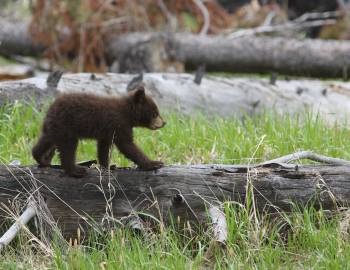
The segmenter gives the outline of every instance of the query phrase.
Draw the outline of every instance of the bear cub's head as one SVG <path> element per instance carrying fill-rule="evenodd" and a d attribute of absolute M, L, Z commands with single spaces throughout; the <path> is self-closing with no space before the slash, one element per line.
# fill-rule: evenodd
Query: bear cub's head
<path fill-rule="evenodd" d="M 159 110 L 152 98 L 145 94 L 145 90 L 143 86 L 139 86 L 136 90 L 131 91 L 128 95 L 132 102 L 133 106 L 133 117 L 135 122 L 135 126 L 145 127 L 150 129 L 155 130 L 163 127 L 166 123 L 159 114 Z"/>

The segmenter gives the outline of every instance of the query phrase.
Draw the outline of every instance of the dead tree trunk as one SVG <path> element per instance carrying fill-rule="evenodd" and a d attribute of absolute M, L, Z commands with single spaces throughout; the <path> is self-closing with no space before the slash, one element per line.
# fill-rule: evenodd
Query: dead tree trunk
<path fill-rule="evenodd" d="M 301 40 L 278 37 L 260 37 L 254 36 L 235 38 L 229 38 L 222 36 L 200 36 L 191 34 L 179 33 L 175 34 L 153 33 L 134 33 L 132 34 L 124 35 L 114 39 L 109 43 L 108 55 L 110 59 L 121 59 L 128 50 L 156 37 L 165 39 L 170 48 L 175 48 L 177 58 L 185 63 L 187 67 L 196 68 L 200 65 L 205 64 L 208 70 L 216 71 L 258 73 L 278 72 L 280 74 L 319 77 L 338 77 L 348 78 L 348 72 L 350 69 L 350 59 L 347 54 L 350 50 L 350 42 L 346 41 L 330 41 L 310 39 Z"/>
<path fill-rule="evenodd" d="M 120 71 L 137 71 L 142 67 L 144 71 L 152 72 L 172 70 L 177 71 L 182 69 L 181 62 L 192 68 L 205 64 L 208 70 L 217 71 L 261 73 L 277 72 L 281 74 L 321 77 L 332 77 L 349 78 L 350 60 L 348 56 L 350 49 L 350 41 L 330 41 L 311 39 L 299 40 L 280 37 L 262 37 L 254 36 L 234 38 L 230 38 L 223 36 L 201 36 L 183 33 L 133 33 L 106 40 L 106 59 L 111 63 L 118 59 Z M 44 46 L 34 43 L 28 31 L 28 24 L 23 22 L 13 23 L 1 19 L 0 24 L 0 55 L 17 55 L 34 56 L 43 52 Z M 140 59 L 144 62 L 140 65 Z"/>
<path fill-rule="evenodd" d="M 320 115 L 330 122 L 350 119 L 350 83 L 331 81 L 303 80 L 278 80 L 273 84 L 269 83 L 269 79 L 229 78 L 210 76 L 204 76 L 199 85 L 194 82 L 195 76 L 188 74 L 173 74 L 149 73 L 143 75 L 141 82 L 145 84 L 148 94 L 155 98 L 162 110 L 177 110 L 184 114 L 192 114 L 198 112 L 210 115 L 219 115 L 225 117 L 242 117 L 248 115 L 254 116 L 267 110 L 273 110 L 282 114 L 297 114 L 306 110 Z M 134 79 L 136 75 L 120 74 L 95 74 L 84 73 L 80 74 L 65 74 L 57 85 L 58 92 L 87 92 L 104 95 L 121 95 L 126 93 L 128 84 Z M 53 87 L 48 87 L 45 78 L 35 78 L 20 81 L 0 82 L 0 105 L 6 102 L 12 102 L 20 99 L 29 100 L 41 100 L 51 96 L 57 91 L 51 91 Z"/>
<path fill-rule="evenodd" d="M 333 209 L 338 205 L 348 205 L 350 201 L 350 165 L 344 165 L 301 165 L 297 166 L 281 163 L 277 160 L 271 163 L 265 163 L 258 166 L 234 165 L 211 165 L 169 166 L 153 172 L 147 172 L 125 168 L 100 174 L 97 169 L 90 169 L 87 177 L 80 179 L 71 178 L 63 175 L 61 169 L 29 167 L 0 167 L 0 188 L 1 192 L 0 201 L 1 205 L 12 203 L 28 197 L 34 190 L 44 196 L 48 208 L 62 230 L 65 236 L 74 236 L 79 225 L 84 229 L 107 221 L 111 221 L 133 214 L 142 218 L 151 216 L 168 223 L 171 217 L 183 221 L 188 220 L 205 224 L 208 220 L 208 206 L 216 205 L 226 200 L 245 202 L 248 189 L 252 190 L 258 211 L 290 210 L 292 203 L 304 206 L 310 203 L 310 199 L 315 198 L 314 202 L 322 205 L 323 209 Z"/>
<path fill-rule="evenodd" d="M 43 51 L 43 46 L 34 43 L 32 39 L 29 34 L 29 25 L 25 22 L 11 22 L 0 18 L 0 55 L 8 56 L 15 55 L 32 56 L 36 56 L 40 55 Z"/>

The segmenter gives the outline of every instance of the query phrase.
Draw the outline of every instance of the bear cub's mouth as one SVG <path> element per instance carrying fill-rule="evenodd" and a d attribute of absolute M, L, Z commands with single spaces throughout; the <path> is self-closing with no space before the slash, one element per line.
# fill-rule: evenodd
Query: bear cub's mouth
<path fill-rule="evenodd" d="M 150 125 L 150 129 L 154 130 L 159 129 L 165 126 L 166 122 L 159 116 L 156 116 L 158 117 L 152 119 L 152 121 Z"/>

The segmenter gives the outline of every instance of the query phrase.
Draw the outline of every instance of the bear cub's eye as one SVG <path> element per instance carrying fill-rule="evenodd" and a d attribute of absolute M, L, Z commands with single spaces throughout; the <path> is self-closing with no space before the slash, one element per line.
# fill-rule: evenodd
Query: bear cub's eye
<path fill-rule="evenodd" d="M 153 118 L 154 118 L 158 117 L 158 113 L 157 112 L 153 112 Z"/>

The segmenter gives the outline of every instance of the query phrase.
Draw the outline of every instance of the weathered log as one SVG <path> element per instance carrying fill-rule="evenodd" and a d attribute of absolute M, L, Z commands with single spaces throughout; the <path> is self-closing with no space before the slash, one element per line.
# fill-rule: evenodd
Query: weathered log
<path fill-rule="evenodd" d="M 22 21 L 11 21 L 3 19 L 0 19 L 0 55 L 9 56 L 13 55 L 32 56 L 38 56 L 43 52 L 44 48 L 43 46 L 34 42 L 31 37 L 29 33 L 29 23 Z"/>
<path fill-rule="evenodd" d="M 199 85 L 194 82 L 195 76 L 188 74 L 143 74 L 140 79 L 146 86 L 147 92 L 156 99 L 162 110 L 167 109 L 180 111 L 185 114 L 192 114 L 199 111 L 209 115 L 218 115 L 226 117 L 250 115 L 252 116 L 272 109 L 281 114 L 289 113 L 294 114 L 307 110 L 319 114 L 325 119 L 331 121 L 341 121 L 345 119 L 350 119 L 350 83 L 331 81 L 301 80 L 278 80 L 272 86 L 267 79 L 235 78 L 226 78 L 211 76 L 204 76 Z M 136 75 L 118 74 L 98 74 L 94 75 L 86 73 L 80 74 L 64 74 L 57 87 L 58 92 L 82 91 L 105 95 L 120 95 L 126 93 L 128 84 Z M 21 99 L 31 100 L 36 99 L 41 100 L 48 97 L 52 97 L 56 91 L 52 91 L 47 86 L 45 78 L 34 78 L 25 80 L 6 82 L 0 82 L 0 104 Z"/>
<path fill-rule="evenodd" d="M 299 40 L 280 37 L 263 37 L 255 36 L 235 38 L 228 38 L 224 36 L 208 36 L 185 33 L 134 33 L 112 38 L 106 41 L 106 58 L 111 63 L 116 60 L 122 62 L 123 69 L 130 71 L 131 66 L 136 65 L 138 72 L 140 66 L 136 57 L 140 51 L 144 59 L 148 59 L 145 70 L 151 72 L 150 68 L 158 67 L 153 71 L 166 70 L 169 63 L 175 71 L 182 66 L 177 62 L 184 62 L 189 68 L 196 68 L 204 63 L 209 71 L 224 71 L 233 72 L 262 73 L 276 72 L 283 74 L 306 76 L 348 78 L 348 73 L 350 69 L 350 59 L 347 54 L 350 49 L 350 41 L 330 41 L 311 39 Z M 28 31 L 28 24 L 21 22 L 12 23 L 4 20 L 0 20 L 0 55 L 16 55 L 33 56 L 41 54 L 45 48 L 41 45 L 34 43 Z M 150 48 L 155 44 L 161 45 L 160 53 L 155 52 Z M 167 55 L 163 60 L 161 55 Z M 161 65 L 154 65 L 157 61 Z M 133 64 L 128 60 L 133 59 Z"/>
<path fill-rule="evenodd" d="M 258 211 L 269 211 L 290 210 L 293 204 L 308 205 L 314 201 L 317 205 L 322 205 L 323 209 L 333 209 L 338 205 L 348 205 L 350 201 L 350 165 L 300 165 L 296 166 L 273 163 L 258 166 L 234 165 L 212 165 L 168 166 L 156 171 L 148 172 L 125 168 L 120 168 L 113 171 L 100 173 L 98 169 L 91 168 L 85 178 L 79 179 L 64 176 L 61 169 L 29 167 L 0 166 L 0 204 L 8 204 L 12 201 L 28 197 L 34 190 L 44 196 L 48 208 L 65 235 L 75 237 L 78 224 L 84 229 L 90 229 L 89 224 L 96 229 L 102 220 L 112 221 L 130 214 L 138 214 L 141 218 L 154 217 L 154 220 L 161 220 L 168 224 L 171 219 L 176 220 L 196 222 L 203 224 L 210 224 L 207 210 L 224 201 L 236 201 L 244 203 L 249 189 L 253 191 L 255 203 Z M 216 230 L 218 240 L 224 240 L 225 231 Z M 224 228 L 226 224 L 216 221 L 218 229 Z M 246 187 L 252 185 L 252 189 Z"/>
<path fill-rule="evenodd" d="M 163 37 L 170 46 L 177 49 L 176 57 L 185 63 L 189 68 L 195 68 L 204 63 L 209 71 L 217 71 L 259 73 L 277 72 L 281 74 L 320 77 L 348 77 L 347 73 L 350 69 L 350 58 L 347 56 L 350 49 L 350 42 L 346 41 L 331 41 L 311 39 L 300 40 L 277 37 L 250 36 L 248 37 L 230 38 L 222 36 L 204 36 L 182 33 L 171 34 L 157 33 L 134 33 L 116 37 L 108 43 L 108 57 L 114 59 L 120 59 L 129 49 L 156 37 Z"/>

